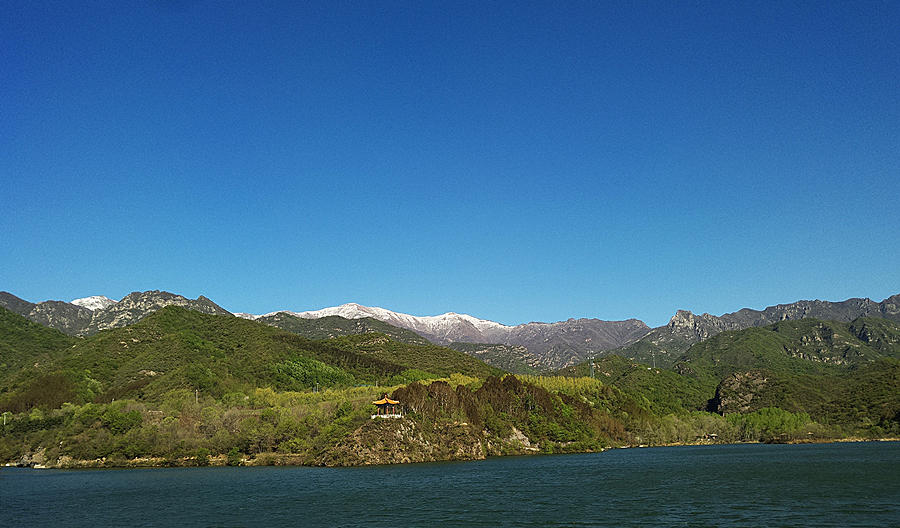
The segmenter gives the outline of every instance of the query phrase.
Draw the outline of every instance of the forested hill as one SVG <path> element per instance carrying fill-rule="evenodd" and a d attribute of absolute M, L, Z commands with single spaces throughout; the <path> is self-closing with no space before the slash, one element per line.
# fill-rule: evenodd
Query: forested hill
<path fill-rule="evenodd" d="M 67 350 L 79 341 L 75 338 L 68 336 L 57 330 L 49 328 L 29 320 L 5 308 L 0 307 L 0 381 L 4 387 L 10 376 L 25 371 L 37 364 L 47 364 L 60 356 L 62 351 Z"/>
<path fill-rule="evenodd" d="M 649 408 L 661 413 L 675 412 L 679 409 L 707 410 L 720 414 L 756 412 L 771 407 L 797 413 L 807 413 L 814 419 L 830 423 L 891 430 L 900 429 L 900 323 L 880 318 L 862 317 L 850 322 L 824 321 L 813 319 L 780 322 L 765 327 L 723 332 L 693 346 L 679 357 L 672 368 L 639 363 L 613 355 L 595 361 L 593 368 L 596 376 L 635 398 L 644 400 Z M 590 376 L 590 363 L 584 363 L 559 373 L 576 376 Z"/>
<path fill-rule="evenodd" d="M 431 345 L 431 342 L 413 331 L 397 327 L 370 317 L 355 319 L 349 319 L 339 316 L 330 316 L 314 319 L 301 318 L 286 312 L 278 312 L 274 314 L 259 317 L 253 320 L 274 326 L 311 339 L 324 339 L 369 333 L 383 333 L 398 342 L 417 345 Z"/>
<path fill-rule="evenodd" d="M 608 352 L 643 362 L 655 362 L 660 366 L 669 367 L 693 344 L 704 341 L 722 332 L 758 327 L 763 327 L 780 322 L 786 322 L 810 319 L 848 323 L 861 317 L 887 320 L 900 323 L 900 293 L 877 302 L 867 298 L 852 298 L 842 302 L 814 301 L 798 301 L 793 303 L 771 306 L 762 310 L 743 309 L 737 312 L 716 316 L 705 313 L 699 316 L 685 310 L 678 310 L 667 325 L 653 329 L 635 343 Z"/>
<path fill-rule="evenodd" d="M 387 384 L 391 382 L 449 375 L 453 372 L 473 376 L 485 376 L 501 372 L 470 356 L 436 345 L 413 345 L 397 342 L 382 334 L 370 334 L 327 341 L 307 339 L 271 326 L 226 315 L 210 315 L 170 305 L 154 313 L 134 325 L 100 332 L 91 337 L 73 338 L 36 324 L 1 307 L 3 328 L 0 344 L 0 408 L 18 413 L 36 406 L 130 398 L 160 402 L 169 391 L 179 389 L 198 390 L 216 397 L 232 392 L 268 386 L 278 390 L 298 390 L 367 384 Z"/>
<path fill-rule="evenodd" d="M 840 374 L 857 369 L 882 358 L 900 359 L 900 323 L 878 318 L 861 317 L 851 322 L 825 321 L 813 319 L 780 322 L 764 327 L 724 332 L 693 346 L 675 362 L 674 370 L 705 379 L 720 380 L 736 372 L 751 369 L 764 369 L 783 374 Z"/>

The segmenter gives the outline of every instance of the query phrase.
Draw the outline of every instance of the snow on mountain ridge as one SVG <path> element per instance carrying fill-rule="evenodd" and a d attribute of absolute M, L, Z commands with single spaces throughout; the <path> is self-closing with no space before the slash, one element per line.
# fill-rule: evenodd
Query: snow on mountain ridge
<path fill-rule="evenodd" d="M 368 317 L 425 335 L 448 341 L 456 341 L 464 337 L 481 340 L 489 336 L 507 335 L 513 328 L 496 322 L 479 319 L 469 315 L 450 312 L 435 316 L 416 316 L 395 312 L 379 307 L 368 307 L 353 303 L 311 311 L 297 312 L 282 310 L 259 316 L 248 314 L 234 314 L 252 320 L 281 313 L 285 313 L 305 319 L 315 319 L 331 316 L 338 316 L 350 319 L 356 319 Z"/>
<path fill-rule="evenodd" d="M 70 304 L 72 304 L 86 308 L 93 311 L 105 309 L 113 305 L 117 304 L 117 301 L 110 299 L 105 296 L 99 295 L 101 296 L 94 296 L 72 300 Z"/>
<path fill-rule="evenodd" d="M 497 343 L 526 346 L 539 352 L 531 352 L 539 356 L 552 353 L 551 362 L 557 368 L 578 360 L 580 348 L 603 347 L 607 349 L 632 342 L 646 333 L 646 325 L 636 320 L 613 322 L 585 319 L 572 319 L 555 323 L 531 323 L 509 326 L 463 314 L 451 312 L 435 316 L 414 316 L 390 311 L 383 308 L 371 307 L 351 303 L 344 305 L 312 311 L 301 312 L 281 311 L 259 316 L 237 315 L 250 319 L 256 319 L 281 313 L 307 319 L 315 319 L 331 316 L 338 316 L 350 319 L 369 317 L 397 327 L 408 329 L 436 344 L 445 345 L 458 342 L 475 343 Z"/>

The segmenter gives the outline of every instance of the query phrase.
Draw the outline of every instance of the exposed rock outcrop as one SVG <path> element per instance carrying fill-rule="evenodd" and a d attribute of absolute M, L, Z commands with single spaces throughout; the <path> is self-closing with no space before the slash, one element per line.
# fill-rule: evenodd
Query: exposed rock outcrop
<path fill-rule="evenodd" d="M 371 465 L 456 460 L 476 460 L 486 458 L 481 436 L 473 427 L 463 423 L 447 424 L 431 424 L 427 426 L 420 422 L 406 419 L 387 419 L 383 420 L 373 420 L 364 424 L 334 447 L 318 456 L 314 461 L 315 465 L 334 466 Z"/>
<path fill-rule="evenodd" d="M 229 315 L 231 314 L 202 295 L 194 301 L 179 295 L 157 290 L 153 291 L 131 293 L 120 301 L 109 305 L 105 308 L 94 310 L 67 302 L 50 300 L 35 304 L 25 301 L 6 292 L 0 292 L 0 304 L 14 312 L 42 325 L 59 330 L 70 335 L 90 335 L 102 330 L 126 326 L 137 322 L 147 315 L 169 305 L 174 305 L 208 314 Z"/>
<path fill-rule="evenodd" d="M 465 422 L 425 422 L 403 418 L 373 420 L 362 425 L 336 445 L 307 463 L 312 465 L 333 466 L 351 466 L 443 461 L 479 460 L 491 455 L 532 454 L 539 452 L 539 446 L 515 427 L 508 438 L 500 438 Z"/>
<path fill-rule="evenodd" d="M 167 306 L 173 305 L 200 312 L 213 315 L 230 315 L 230 313 L 220 307 L 204 296 L 200 296 L 195 300 L 188 299 L 182 296 L 157 290 L 145 292 L 135 292 L 130 294 L 117 303 L 105 309 L 95 311 L 90 323 L 83 333 L 92 334 L 104 329 L 117 328 L 136 323 L 145 316 Z"/>
<path fill-rule="evenodd" d="M 717 388 L 714 399 L 711 403 L 711 411 L 721 414 L 751 412 L 757 409 L 754 401 L 769 381 L 767 376 L 761 371 L 750 371 L 752 372 L 735 373 L 722 381 Z"/>

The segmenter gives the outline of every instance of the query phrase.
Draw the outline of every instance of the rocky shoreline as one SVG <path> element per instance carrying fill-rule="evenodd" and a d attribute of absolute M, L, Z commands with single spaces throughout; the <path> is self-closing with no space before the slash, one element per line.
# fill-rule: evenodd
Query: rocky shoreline
<path fill-rule="evenodd" d="M 106 469 L 239 466 L 244 467 L 283 466 L 303 466 L 326 467 L 406 464 L 410 463 L 483 460 L 491 456 L 510 456 L 548 454 L 540 449 L 523 445 L 513 446 L 489 445 L 490 452 L 486 452 L 480 444 L 458 444 L 435 446 L 427 450 L 408 450 L 400 449 L 403 436 L 396 437 L 401 441 L 384 441 L 367 445 L 359 438 L 352 435 L 333 449 L 312 458 L 307 454 L 268 452 L 248 458 L 232 459 L 225 455 L 202 457 L 193 456 L 175 457 L 138 457 L 133 459 L 105 458 L 90 460 L 79 460 L 65 455 L 54 461 L 45 460 L 43 450 L 24 456 L 20 460 L 6 463 L 6 467 L 42 469 Z M 855 437 L 835 439 L 805 439 L 766 443 L 803 444 L 900 441 L 900 438 L 884 438 L 872 439 Z M 660 445 L 617 446 L 598 450 L 701 445 L 728 445 L 732 443 L 705 440 L 696 442 Z M 597 450 L 565 451 L 566 454 L 597 452 Z M 415 434 L 415 429 L 402 431 L 402 435 L 411 435 Z"/>

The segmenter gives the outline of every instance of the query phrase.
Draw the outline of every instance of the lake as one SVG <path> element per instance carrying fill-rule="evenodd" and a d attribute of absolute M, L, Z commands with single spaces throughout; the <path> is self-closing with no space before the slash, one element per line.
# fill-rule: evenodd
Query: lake
<path fill-rule="evenodd" d="M 625 449 L 592 454 L 492 458 L 484 461 L 345 468 L 269 467 L 257 468 L 192 468 L 105 470 L 43 470 L 0 468 L 0 527 L 142 526 L 146 527 L 429 526 L 557 526 L 900 527 L 900 442 L 788 445 L 726 445 Z"/>

